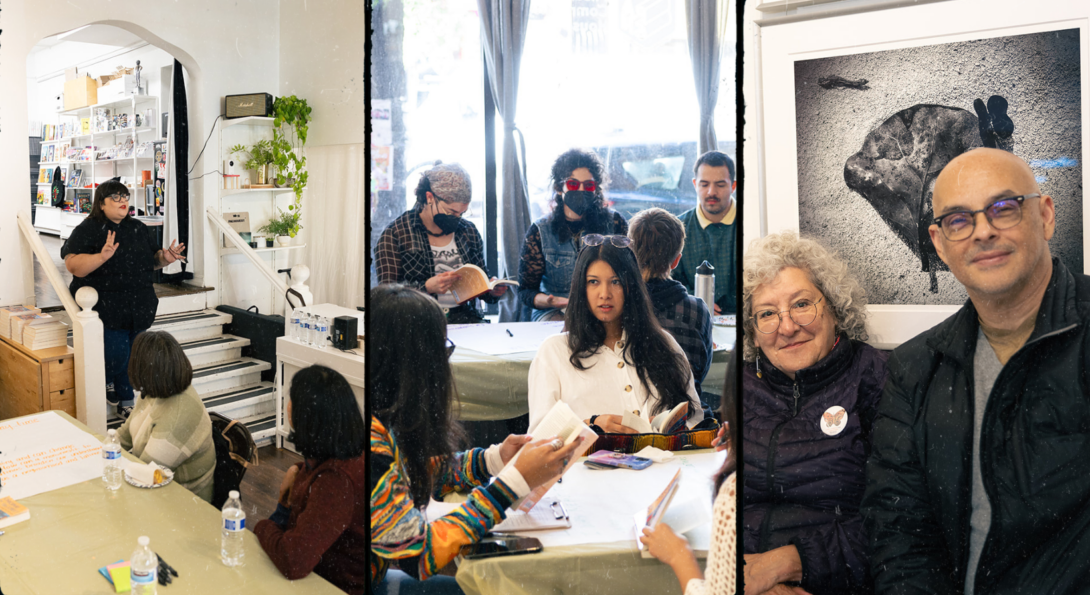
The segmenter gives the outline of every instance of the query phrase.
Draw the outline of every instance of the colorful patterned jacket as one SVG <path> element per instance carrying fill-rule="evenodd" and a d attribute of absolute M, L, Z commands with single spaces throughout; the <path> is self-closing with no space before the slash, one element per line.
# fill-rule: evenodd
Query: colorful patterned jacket
<path fill-rule="evenodd" d="M 478 448 L 456 454 L 443 475 L 435 478 L 433 496 L 437 499 L 453 491 L 472 489 L 467 501 L 454 511 L 430 522 L 412 499 L 408 480 L 394 436 L 378 419 L 372 416 L 370 429 L 371 583 L 373 590 L 382 582 L 392 561 L 419 556 L 419 578 L 423 580 L 434 574 L 454 559 L 461 546 L 479 541 L 491 528 L 503 520 L 516 495 L 504 481 L 498 479 L 490 484 L 483 448 Z M 433 471 L 439 467 L 440 460 L 432 460 Z"/>

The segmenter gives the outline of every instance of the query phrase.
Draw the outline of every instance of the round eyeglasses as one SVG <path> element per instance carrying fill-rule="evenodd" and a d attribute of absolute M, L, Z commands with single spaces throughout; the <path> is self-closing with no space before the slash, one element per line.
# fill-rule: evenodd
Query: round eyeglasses
<path fill-rule="evenodd" d="M 629 237 L 622 235 L 613 235 L 589 234 L 582 237 L 582 242 L 584 247 L 590 247 L 602 245 L 607 239 L 614 247 L 621 248 L 625 248 L 630 246 L 632 241 Z"/>
<path fill-rule="evenodd" d="M 976 229 L 976 213 L 983 213 L 991 226 L 997 230 L 1009 229 L 1017 225 L 1022 219 L 1022 205 L 1025 200 L 1032 198 L 1038 198 L 1042 195 L 1036 193 L 1000 199 L 979 210 L 961 210 L 948 212 L 934 219 L 932 223 L 940 228 L 948 241 L 961 241 L 971 236 Z"/>
<path fill-rule="evenodd" d="M 789 309 L 784 311 L 764 310 L 755 313 L 753 319 L 758 331 L 765 334 L 771 334 L 777 331 L 782 321 L 783 312 L 786 312 L 792 321 L 799 326 L 807 326 L 815 321 L 817 314 L 817 305 L 824 299 L 823 297 L 815 302 L 807 300 L 800 300 L 791 305 Z"/>

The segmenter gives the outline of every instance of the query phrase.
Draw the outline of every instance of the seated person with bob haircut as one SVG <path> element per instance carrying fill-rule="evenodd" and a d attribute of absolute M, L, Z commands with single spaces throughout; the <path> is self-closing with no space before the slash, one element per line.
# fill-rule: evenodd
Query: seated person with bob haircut
<path fill-rule="evenodd" d="M 148 331 L 138 335 L 133 343 L 132 352 L 128 365 L 128 375 L 132 387 L 141 393 L 131 414 L 117 432 L 121 446 L 146 463 L 153 462 L 172 471 L 177 482 L 204 500 L 212 502 L 216 461 L 211 421 L 203 403 L 192 384 L 192 370 L 189 360 L 175 338 L 166 332 Z"/>

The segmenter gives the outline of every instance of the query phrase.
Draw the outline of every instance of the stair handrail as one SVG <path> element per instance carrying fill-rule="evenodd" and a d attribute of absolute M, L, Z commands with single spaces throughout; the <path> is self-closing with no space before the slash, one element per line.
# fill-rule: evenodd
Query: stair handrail
<path fill-rule="evenodd" d="M 103 339 L 104 334 L 102 321 L 93 309 L 98 300 L 97 291 L 89 286 L 78 290 L 74 298 L 53 262 L 53 258 L 43 244 L 27 212 L 20 210 L 17 214 L 17 224 L 23 238 L 32 252 L 38 259 L 49 283 L 61 301 L 71 321 L 73 334 L 76 418 L 98 434 L 106 434 L 106 390 Z M 33 270 L 32 261 L 27 264 Z"/>
<path fill-rule="evenodd" d="M 223 219 L 218 210 L 213 207 L 207 207 L 206 212 L 207 217 L 218 230 L 224 234 L 225 238 L 245 256 L 273 285 L 279 295 L 287 295 L 290 289 L 303 295 L 307 303 L 313 303 L 313 298 L 308 286 L 304 283 L 310 274 L 309 266 L 297 265 L 292 268 L 293 283 L 290 287 L 283 281 L 275 270 L 258 256 L 257 252 Z M 290 300 L 285 299 L 285 326 L 289 325 L 292 308 Z"/>

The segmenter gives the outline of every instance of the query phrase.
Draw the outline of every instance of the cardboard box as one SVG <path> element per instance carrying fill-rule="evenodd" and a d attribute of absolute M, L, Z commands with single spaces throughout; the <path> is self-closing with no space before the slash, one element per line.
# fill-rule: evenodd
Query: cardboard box
<path fill-rule="evenodd" d="M 65 82 L 64 91 L 64 106 L 65 110 L 69 110 L 84 107 L 98 103 L 98 87 L 96 81 L 90 77 L 84 76 Z"/>
<path fill-rule="evenodd" d="M 126 97 L 124 82 L 119 79 L 114 79 L 98 88 L 98 103 L 106 103 Z"/>

